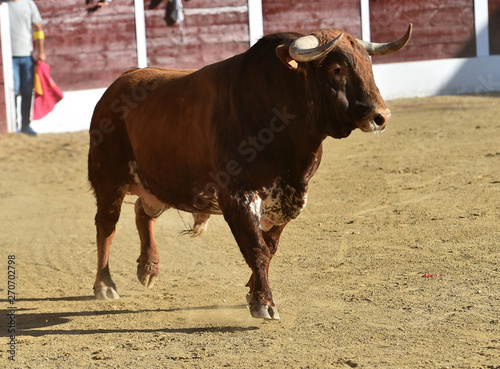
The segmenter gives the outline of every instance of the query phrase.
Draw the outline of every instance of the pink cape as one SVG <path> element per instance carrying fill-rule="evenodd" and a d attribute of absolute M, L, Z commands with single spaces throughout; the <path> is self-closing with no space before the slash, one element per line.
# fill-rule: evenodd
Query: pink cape
<path fill-rule="evenodd" d="M 40 119 L 52 111 L 57 102 L 58 102 L 63 98 L 63 94 L 60 88 L 54 82 L 50 75 L 50 66 L 42 61 L 38 61 L 36 67 L 36 73 L 38 76 L 42 91 L 39 91 L 39 86 L 35 88 L 35 99 L 32 119 L 35 120 Z"/>

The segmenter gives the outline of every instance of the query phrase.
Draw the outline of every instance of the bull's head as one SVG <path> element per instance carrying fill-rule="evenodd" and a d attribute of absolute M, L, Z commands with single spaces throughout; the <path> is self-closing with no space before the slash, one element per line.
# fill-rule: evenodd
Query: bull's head
<path fill-rule="evenodd" d="M 312 113 L 323 125 L 322 130 L 327 134 L 333 137 L 339 138 L 348 136 L 352 130 L 358 128 L 366 132 L 376 132 L 384 130 L 391 115 L 382 98 L 374 81 L 371 63 L 369 55 L 387 55 L 398 51 L 405 46 L 410 39 L 412 28 L 411 23 L 404 37 L 396 41 L 388 43 L 373 43 L 359 40 L 348 34 L 336 29 L 323 30 L 316 33 L 298 38 L 289 45 L 280 45 L 276 50 L 277 55 L 287 67 L 303 74 L 307 88 L 312 95 L 310 103 Z"/>

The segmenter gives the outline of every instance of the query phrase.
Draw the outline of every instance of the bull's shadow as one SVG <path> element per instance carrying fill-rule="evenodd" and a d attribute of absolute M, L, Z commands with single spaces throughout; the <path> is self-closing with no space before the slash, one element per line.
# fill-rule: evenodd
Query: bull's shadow
<path fill-rule="evenodd" d="M 72 321 L 76 317 L 108 316 L 122 314 L 163 313 L 168 313 L 181 311 L 218 310 L 243 309 L 247 305 L 233 305 L 231 306 L 221 305 L 165 309 L 116 310 L 81 311 L 46 313 L 42 313 L 30 312 L 34 309 L 18 309 L 16 312 L 16 337 L 29 336 L 38 337 L 48 335 L 71 335 L 117 333 L 135 333 L 133 332 L 148 333 L 160 332 L 167 333 L 184 333 L 189 334 L 205 332 L 231 333 L 258 330 L 257 326 L 244 327 L 242 326 L 226 326 L 182 328 L 160 328 L 148 329 L 134 328 L 112 329 L 77 329 L 73 330 L 57 329 L 55 327 Z M 0 337 L 8 337 L 7 329 L 0 331 Z M 8 310 L 2 310 L 0 313 L 3 317 L 8 314 Z M 54 327 L 53 329 L 42 329 L 48 327 Z"/>

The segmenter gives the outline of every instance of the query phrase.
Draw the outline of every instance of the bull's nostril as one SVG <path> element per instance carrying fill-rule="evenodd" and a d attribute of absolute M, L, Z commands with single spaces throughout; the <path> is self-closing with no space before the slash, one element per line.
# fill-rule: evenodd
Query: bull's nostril
<path fill-rule="evenodd" d="M 386 120 L 386 119 L 383 115 L 379 114 L 377 114 L 374 119 L 374 121 L 377 126 L 381 126 L 385 124 Z"/>
<path fill-rule="evenodd" d="M 373 120 L 376 125 L 380 127 L 384 126 L 390 118 L 391 116 L 391 112 L 387 109 L 378 109 L 374 112 L 376 113 Z"/>

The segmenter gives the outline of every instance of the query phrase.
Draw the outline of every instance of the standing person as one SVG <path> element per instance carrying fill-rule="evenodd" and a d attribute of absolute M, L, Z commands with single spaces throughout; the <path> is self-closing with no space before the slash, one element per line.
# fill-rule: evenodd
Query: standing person
<path fill-rule="evenodd" d="M 15 100 L 17 101 L 17 96 L 21 94 L 21 132 L 30 135 L 38 134 L 30 127 L 31 119 L 31 110 L 34 80 L 34 71 L 35 61 L 45 61 L 46 57 L 44 47 L 44 32 L 42 28 L 42 19 L 38 9 L 33 0 L 8 0 L 10 27 L 13 62 Z M 35 43 L 35 50 L 33 50 L 33 39 Z M 17 113 L 17 102 L 16 104 L 16 115 Z"/>

